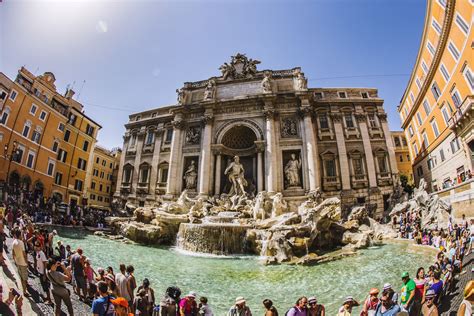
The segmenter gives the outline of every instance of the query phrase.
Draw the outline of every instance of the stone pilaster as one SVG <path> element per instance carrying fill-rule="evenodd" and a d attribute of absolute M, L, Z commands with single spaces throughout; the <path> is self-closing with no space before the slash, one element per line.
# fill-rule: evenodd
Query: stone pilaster
<path fill-rule="evenodd" d="M 164 130 L 160 129 L 156 131 L 155 132 L 155 141 L 153 150 L 153 155 L 151 167 L 151 170 L 149 186 L 151 191 L 150 193 L 154 198 L 155 196 L 158 173 L 158 165 L 160 157 L 162 138 Z"/>
<path fill-rule="evenodd" d="M 214 194 L 218 195 L 220 194 L 221 186 L 221 174 L 220 174 L 222 167 L 221 162 L 222 164 L 222 157 L 220 152 L 216 152 L 215 159 L 215 173 L 214 190 Z"/>
<path fill-rule="evenodd" d="M 276 188 L 277 188 L 276 153 L 275 137 L 277 136 L 275 133 L 275 128 L 274 117 L 276 113 L 272 104 L 266 104 L 264 112 L 266 119 L 266 126 L 265 131 L 267 144 L 265 149 L 265 157 L 266 165 L 265 163 L 266 175 L 266 192 L 275 192 Z"/>
<path fill-rule="evenodd" d="M 213 121 L 212 111 L 207 112 L 202 120 L 202 124 L 204 128 L 203 136 L 201 144 L 201 152 L 199 174 L 199 195 L 206 197 L 209 195 L 210 188 L 209 186 L 212 174 L 211 171 L 211 154 L 212 129 Z"/>
<path fill-rule="evenodd" d="M 168 198 L 172 198 L 178 194 L 179 194 L 178 190 L 179 182 L 181 178 L 179 174 L 178 175 L 180 165 L 182 164 L 181 154 L 182 142 L 182 132 L 184 125 L 183 121 L 180 117 L 176 117 L 173 123 L 173 135 L 171 144 L 170 157 L 168 179 L 167 183 L 166 194 Z"/>
<path fill-rule="evenodd" d="M 310 105 L 308 100 L 304 99 L 300 101 L 302 104 L 300 110 L 303 118 L 304 134 L 304 138 L 303 149 L 306 154 L 307 159 L 308 163 L 308 169 L 307 173 L 309 182 L 309 190 L 314 190 L 320 186 L 320 180 L 319 165 L 317 143 L 313 124 L 312 119 L 312 109 Z"/>
<path fill-rule="evenodd" d="M 257 192 L 260 192 L 264 190 L 264 175 L 263 154 L 265 151 L 265 145 L 263 141 L 257 141 L 255 142 L 257 149 Z"/>
<path fill-rule="evenodd" d="M 388 125 L 387 119 L 387 115 L 384 113 L 378 115 L 382 128 L 387 146 L 388 155 L 389 155 L 390 168 L 394 182 L 395 183 L 397 183 L 398 179 L 398 170 L 393 141 L 391 135 Z"/>
<path fill-rule="evenodd" d="M 367 174 L 369 182 L 369 186 L 372 188 L 377 187 L 377 181 L 375 163 L 369 136 L 367 124 L 366 120 L 361 120 L 363 121 L 359 121 L 359 126 L 363 143 L 364 150 L 367 166 Z"/>
<path fill-rule="evenodd" d="M 336 139 L 338 151 L 340 168 L 341 173 L 342 187 L 343 190 L 350 190 L 351 186 L 350 177 L 349 165 L 345 143 L 344 132 L 342 125 L 340 113 L 333 116 L 334 128 Z"/>
<path fill-rule="evenodd" d="M 132 180 L 132 195 L 136 196 L 136 192 L 138 185 L 139 178 L 140 172 L 140 167 L 142 151 L 145 134 L 144 130 L 137 133 L 136 146 L 136 148 L 134 164 L 134 170 Z"/>
<path fill-rule="evenodd" d="M 124 142 L 120 159 L 120 162 L 117 174 L 116 185 L 116 189 L 114 195 L 114 197 L 120 197 L 121 195 L 121 188 L 123 180 L 123 168 L 125 164 L 126 151 L 128 146 L 129 137 L 124 136 Z"/>

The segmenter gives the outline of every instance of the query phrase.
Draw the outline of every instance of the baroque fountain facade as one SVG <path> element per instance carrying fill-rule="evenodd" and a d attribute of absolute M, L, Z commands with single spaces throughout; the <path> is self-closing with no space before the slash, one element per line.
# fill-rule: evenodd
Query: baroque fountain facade
<path fill-rule="evenodd" d="M 125 206 L 135 209 L 134 220 L 112 220 L 123 235 L 137 241 L 150 244 L 174 244 L 189 251 L 219 254 L 251 253 L 265 256 L 267 262 L 315 262 L 327 260 L 325 256 L 316 254 L 345 245 L 349 252 L 358 247 L 363 247 L 383 237 L 393 236 L 394 232 L 374 221 L 386 215 L 398 176 L 392 141 L 382 100 L 378 97 L 376 89 L 336 88 L 308 88 L 306 78 L 300 68 L 257 71 L 258 60 L 249 59 L 243 54 L 237 54 L 219 68 L 223 75 L 198 82 L 188 82 L 179 90 L 177 104 L 132 114 L 127 124 L 115 198 Z"/>

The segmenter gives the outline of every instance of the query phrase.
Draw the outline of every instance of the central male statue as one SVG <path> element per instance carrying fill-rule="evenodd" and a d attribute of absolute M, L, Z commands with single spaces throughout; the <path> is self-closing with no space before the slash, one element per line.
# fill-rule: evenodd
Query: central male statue
<path fill-rule="evenodd" d="M 239 156 L 235 156 L 234 161 L 230 163 L 228 167 L 225 169 L 224 174 L 227 175 L 232 185 L 231 189 L 228 194 L 231 195 L 244 195 L 245 193 L 244 186 L 246 186 L 247 182 L 244 177 L 244 170 L 243 165 L 238 161 L 240 160 Z"/>

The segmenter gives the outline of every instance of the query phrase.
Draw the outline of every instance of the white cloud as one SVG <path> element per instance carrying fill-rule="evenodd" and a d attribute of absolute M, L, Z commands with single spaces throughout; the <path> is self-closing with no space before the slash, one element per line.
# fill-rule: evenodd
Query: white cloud
<path fill-rule="evenodd" d="M 97 32 L 102 33 L 106 33 L 108 30 L 108 26 L 106 22 L 102 20 L 101 20 L 96 24 L 96 28 Z"/>

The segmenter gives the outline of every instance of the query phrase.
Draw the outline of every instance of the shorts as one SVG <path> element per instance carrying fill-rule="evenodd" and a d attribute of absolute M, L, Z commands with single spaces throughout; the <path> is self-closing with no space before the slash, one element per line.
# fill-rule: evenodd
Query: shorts
<path fill-rule="evenodd" d="M 44 292 L 48 292 L 50 287 L 50 283 L 48 279 L 45 275 L 40 274 L 40 283 Z"/>
<path fill-rule="evenodd" d="M 75 274 L 74 278 L 75 282 L 77 288 L 84 289 L 86 288 L 86 280 L 84 276 L 76 276 Z"/>
<path fill-rule="evenodd" d="M 28 279 L 28 266 L 17 266 L 18 270 L 18 272 L 19 276 L 22 281 L 27 281 Z"/>

